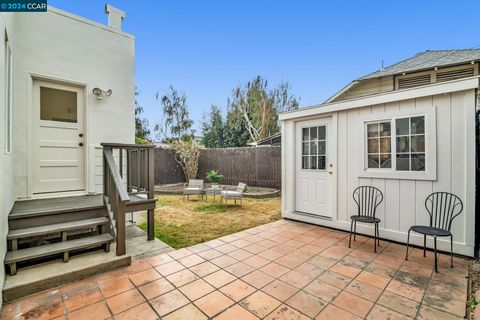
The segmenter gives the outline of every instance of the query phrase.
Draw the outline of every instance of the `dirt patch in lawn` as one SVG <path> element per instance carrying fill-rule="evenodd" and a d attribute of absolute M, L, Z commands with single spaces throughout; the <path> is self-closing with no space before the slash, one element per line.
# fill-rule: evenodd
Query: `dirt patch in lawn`
<path fill-rule="evenodd" d="M 155 215 L 155 236 L 176 249 L 193 245 L 256 226 L 280 219 L 280 197 L 265 199 L 255 199 L 243 198 L 243 207 L 231 204 L 226 205 L 215 202 L 206 202 L 196 198 L 196 196 L 192 196 L 190 201 L 182 201 L 182 196 L 174 195 L 158 195 L 157 207 Z M 146 224 L 141 222 L 140 227 L 146 231 Z"/>

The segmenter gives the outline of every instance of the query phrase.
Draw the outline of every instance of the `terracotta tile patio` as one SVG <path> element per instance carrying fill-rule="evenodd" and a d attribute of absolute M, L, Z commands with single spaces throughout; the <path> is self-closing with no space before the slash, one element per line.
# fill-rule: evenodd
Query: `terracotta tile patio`
<path fill-rule="evenodd" d="M 347 233 L 287 220 L 281 220 L 195 246 L 147 259 L 134 261 L 130 267 L 80 281 L 8 303 L 3 308 L 2 319 L 116 319 L 260 319 L 445 319 L 463 319 L 465 311 L 468 260 L 456 258 L 454 269 L 449 267 L 449 256 L 440 256 L 439 274 L 433 273 L 433 256 L 430 251 L 424 259 L 421 250 L 412 249 L 409 261 L 404 260 L 405 246 L 382 241 L 378 254 L 373 253 L 373 241 L 360 235 L 349 250 Z"/>

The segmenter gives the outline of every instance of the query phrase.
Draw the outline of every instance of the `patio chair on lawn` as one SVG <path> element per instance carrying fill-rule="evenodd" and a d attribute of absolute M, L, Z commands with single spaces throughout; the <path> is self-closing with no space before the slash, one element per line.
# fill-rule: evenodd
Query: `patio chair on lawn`
<path fill-rule="evenodd" d="M 235 204 L 236 204 L 237 200 L 240 200 L 240 205 L 243 206 L 243 194 L 247 186 L 245 183 L 239 183 L 235 189 L 230 189 L 227 187 L 220 193 L 221 197 L 221 202 L 222 204 L 224 199 L 226 204 L 229 199 L 233 199 Z"/>
<path fill-rule="evenodd" d="M 349 242 L 349 248 L 351 247 L 352 229 L 355 242 L 356 226 L 357 222 L 364 223 L 374 224 L 374 251 L 377 252 L 377 242 L 380 247 L 379 234 L 379 229 L 378 224 L 382 221 L 375 217 L 377 208 L 383 200 L 383 193 L 379 189 L 372 186 L 360 186 L 354 190 L 353 194 L 353 198 L 357 205 L 357 209 L 358 215 L 351 215 L 351 224 Z"/>
<path fill-rule="evenodd" d="M 453 219 L 459 215 L 463 210 L 463 204 L 460 198 L 453 194 L 445 192 L 434 192 L 427 197 L 425 201 L 425 206 L 430 217 L 430 222 L 429 226 L 417 225 L 410 227 L 408 232 L 406 254 L 406 260 L 408 260 L 408 251 L 410 235 L 411 230 L 417 233 L 423 234 L 424 238 L 424 251 L 423 256 L 426 257 L 426 236 L 433 236 L 434 240 L 435 272 L 438 272 L 437 241 L 437 237 L 450 237 L 451 261 L 451 266 L 453 269 L 453 234 L 450 232 Z"/>
<path fill-rule="evenodd" d="M 204 180 L 202 179 L 190 179 L 188 184 L 184 184 L 183 197 L 183 201 L 185 201 L 185 197 L 186 195 L 188 200 L 190 195 L 197 195 L 203 199 L 204 189 Z"/>

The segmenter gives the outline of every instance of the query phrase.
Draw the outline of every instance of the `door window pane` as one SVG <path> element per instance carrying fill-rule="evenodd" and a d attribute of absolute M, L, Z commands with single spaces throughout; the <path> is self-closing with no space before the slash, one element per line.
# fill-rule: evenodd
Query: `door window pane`
<path fill-rule="evenodd" d="M 310 159 L 310 169 L 317 169 L 317 156 L 311 156 Z"/>
<path fill-rule="evenodd" d="M 309 128 L 303 128 L 302 131 L 302 141 L 309 141 Z"/>
<path fill-rule="evenodd" d="M 303 156 L 302 159 L 302 169 L 309 169 L 309 165 L 307 164 L 309 164 L 308 160 L 308 156 Z"/>
<path fill-rule="evenodd" d="M 304 155 L 304 156 L 309 154 L 309 143 L 307 142 L 303 142 L 302 145 L 302 155 Z"/>
<path fill-rule="evenodd" d="M 310 154 L 313 155 L 317 155 L 318 148 L 317 147 L 318 142 L 317 141 L 313 141 L 311 142 L 310 143 Z"/>
<path fill-rule="evenodd" d="M 61 90 L 45 87 L 40 87 L 40 119 L 44 120 L 77 123 L 77 94 L 76 92 Z"/>
<path fill-rule="evenodd" d="M 325 155 L 326 153 L 326 142 L 324 141 L 319 141 L 318 143 L 319 148 L 318 153 L 320 155 Z"/>
<path fill-rule="evenodd" d="M 319 156 L 318 159 L 318 169 L 321 170 L 325 170 L 326 168 L 326 157 L 324 156 Z"/>
<path fill-rule="evenodd" d="M 318 128 L 318 139 L 321 140 L 325 140 L 326 138 L 326 126 L 321 126 L 319 127 Z"/>
<path fill-rule="evenodd" d="M 310 128 L 310 140 L 316 140 L 317 138 L 317 127 L 314 127 Z"/>

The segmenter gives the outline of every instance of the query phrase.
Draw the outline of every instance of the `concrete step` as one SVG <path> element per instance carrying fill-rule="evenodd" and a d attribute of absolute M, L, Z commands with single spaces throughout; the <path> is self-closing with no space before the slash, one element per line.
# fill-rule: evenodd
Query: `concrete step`
<path fill-rule="evenodd" d="M 104 244 L 111 243 L 114 239 L 109 233 L 87 237 L 66 241 L 59 242 L 35 247 L 7 252 L 4 263 L 7 264 L 11 264 L 32 259 L 48 256 L 61 253 L 70 252 L 70 251 L 82 249 L 99 246 Z"/>
<path fill-rule="evenodd" d="M 72 231 L 84 229 L 109 224 L 109 219 L 105 217 L 98 217 L 96 218 L 86 219 L 52 224 L 40 226 L 25 228 L 10 230 L 7 236 L 7 240 L 11 240 L 24 238 L 38 236 L 45 236 L 49 234 L 62 232 L 67 231 Z"/>
<path fill-rule="evenodd" d="M 118 268 L 129 266 L 131 262 L 131 255 L 116 256 L 115 251 L 115 244 L 113 244 L 110 252 L 106 253 L 102 250 L 98 250 L 79 254 L 71 256 L 68 263 L 64 263 L 61 258 L 51 261 L 22 268 L 19 269 L 16 276 L 5 275 L 5 281 L 3 289 L 3 297 L 4 301 L 9 301 L 59 286 L 71 282 L 87 278 L 104 272 L 108 272 Z"/>

